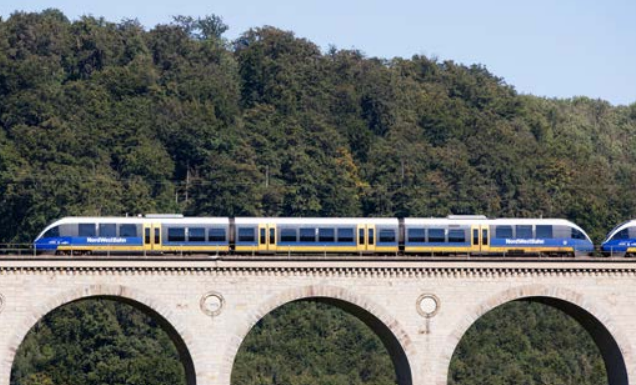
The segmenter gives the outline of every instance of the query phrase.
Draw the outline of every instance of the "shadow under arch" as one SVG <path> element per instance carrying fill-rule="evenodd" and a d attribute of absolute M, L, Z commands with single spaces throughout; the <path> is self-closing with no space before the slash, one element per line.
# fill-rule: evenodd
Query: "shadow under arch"
<path fill-rule="evenodd" d="M 239 326 L 234 343 L 226 355 L 229 366 L 222 369 L 221 378 L 221 383 L 230 384 L 232 369 L 241 344 L 245 338 L 253 328 L 264 316 L 285 305 L 300 301 L 316 301 L 334 306 L 356 317 L 371 329 L 380 339 L 390 355 L 396 374 L 398 385 L 414 385 L 413 376 L 409 360 L 413 360 L 415 352 L 410 339 L 395 319 L 391 317 L 379 306 L 344 289 L 330 286 L 311 286 L 291 290 L 275 296 L 262 305 L 256 312 L 250 315 L 248 321 Z"/>
<path fill-rule="evenodd" d="M 615 328 L 614 324 L 608 314 L 584 299 L 582 295 L 566 289 L 551 289 L 541 286 L 526 286 L 505 291 L 478 306 L 476 310 L 464 320 L 451 336 L 452 343 L 448 344 L 453 350 L 445 353 L 443 362 L 444 370 L 439 371 L 446 376 L 437 383 L 448 383 L 450 376 L 450 362 L 454 353 L 468 329 L 482 316 L 498 307 L 510 302 L 519 301 L 528 301 L 547 305 L 562 311 L 577 321 L 589 334 L 598 348 L 604 361 L 609 385 L 628 385 L 629 381 L 626 363 L 631 359 L 631 350 L 627 338 Z"/>
<path fill-rule="evenodd" d="M 184 367 L 187 385 L 196 385 L 196 372 L 192 355 L 188 345 L 192 340 L 191 336 L 183 332 L 183 328 L 175 319 L 171 312 L 156 301 L 135 290 L 123 286 L 93 285 L 57 295 L 44 304 L 38 307 L 20 324 L 20 328 L 15 333 L 6 355 L 4 373 L 8 383 L 11 376 L 11 372 L 16 353 L 29 332 L 44 317 L 50 313 L 64 306 L 81 301 L 95 299 L 108 299 L 129 305 L 143 312 L 154 320 L 168 335 L 178 352 L 180 361 Z"/>

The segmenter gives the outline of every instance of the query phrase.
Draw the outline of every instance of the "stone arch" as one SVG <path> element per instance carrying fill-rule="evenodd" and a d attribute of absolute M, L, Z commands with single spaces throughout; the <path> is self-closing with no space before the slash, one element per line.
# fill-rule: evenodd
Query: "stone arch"
<path fill-rule="evenodd" d="M 626 362 L 631 362 L 633 356 L 629 340 L 616 325 L 611 316 L 604 310 L 581 294 L 564 288 L 539 285 L 529 285 L 509 289 L 494 295 L 471 310 L 460 322 L 455 328 L 449 337 L 439 361 L 437 385 L 446 385 L 448 381 L 450 365 L 453 354 L 465 333 L 479 318 L 494 309 L 506 303 L 519 300 L 528 300 L 542 303 L 560 309 L 575 319 L 587 330 L 600 350 L 606 366 L 609 383 L 613 385 L 625 385 L 629 384 Z"/>
<path fill-rule="evenodd" d="M 32 310 L 19 325 L 9 343 L 8 350 L 2 356 L 3 360 L 0 364 L 0 379 L 6 379 L 3 383 L 9 384 L 13 362 L 18 349 L 29 331 L 34 327 L 36 323 L 49 313 L 62 306 L 85 299 L 94 298 L 110 299 L 128 304 L 150 315 L 168 334 L 177 349 L 186 374 L 186 384 L 191 385 L 196 385 L 196 373 L 194 365 L 197 351 L 192 349 L 194 338 L 169 308 L 153 298 L 136 289 L 119 285 L 90 285 L 58 294 L 36 306 Z"/>
<path fill-rule="evenodd" d="M 368 299 L 343 288 L 323 285 L 312 285 L 288 290 L 273 296 L 268 299 L 256 309 L 248 314 L 246 318 L 239 324 L 233 336 L 229 347 L 225 355 L 225 359 L 221 368 L 220 379 L 220 384 L 230 384 L 232 369 L 237 354 L 244 339 L 256 324 L 265 316 L 276 309 L 292 302 L 303 300 L 316 300 L 333 305 L 348 312 L 361 320 L 376 333 L 387 349 L 395 367 L 399 385 L 411 385 L 416 383 L 410 362 L 416 358 L 416 352 L 414 346 L 409 336 L 396 320 L 385 309 Z"/>

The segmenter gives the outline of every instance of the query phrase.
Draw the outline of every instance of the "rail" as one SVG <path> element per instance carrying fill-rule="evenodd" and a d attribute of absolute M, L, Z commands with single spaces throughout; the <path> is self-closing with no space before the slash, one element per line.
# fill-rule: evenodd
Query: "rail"
<path fill-rule="evenodd" d="M 31 243 L 0 243 L 0 259 L 12 259 L 26 256 L 30 259 L 89 259 L 93 260 L 108 259 L 160 259 L 164 260 L 177 259 L 202 259 L 235 260 L 245 259 L 278 261 L 287 260 L 322 260 L 326 261 L 353 260 L 381 261 L 386 260 L 441 260 L 448 261 L 453 260 L 494 261 L 504 259 L 514 261 L 554 261 L 581 260 L 594 261 L 632 259 L 625 255 L 624 251 L 614 253 L 612 249 L 606 256 L 601 251 L 600 246 L 595 246 L 595 250 L 591 255 L 575 257 L 532 255 L 523 255 L 512 253 L 504 253 L 500 255 L 458 255 L 454 256 L 429 254 L 425 255 L 405 254 L 390 254 L 358 253 L 349 255 L 329 253 L 327 249 L 323 252 L 304 254 L 299 254 L 291 251 L 291 247 L 278 247 L 277 253 L 267 254 L 261 254 L 254 252 L 247 254 L 230 254 L 208 253 L 199 254 L 185 252 L 181 250 L 164 254 L 142 251 L 113 253 L 106 251 L 99 254 L 87 255 L 77 252 L 70 251 L 68 255 L 50 255 L 39 253 L 35 245 Z"/>

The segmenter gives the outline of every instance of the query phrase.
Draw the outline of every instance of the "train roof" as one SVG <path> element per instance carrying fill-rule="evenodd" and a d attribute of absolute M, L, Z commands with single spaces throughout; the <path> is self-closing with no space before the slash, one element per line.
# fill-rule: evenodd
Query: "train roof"
<path fill-rule="evenodd" d="M 611 239 L 616 233 L 622 230 L 627 227 L 635 227 L 636 225 L 636 220 L 632 219 L 624 222 L 614 227 L 607 235 L 603 242 L 604 243 Z"/>
<path fill-rule="evenodd" d="M 572 222 L 566 219 L 554 218 L 497 218 L 493 219 L 481 218 L 452 218 L 405 218 L 404 220 L 406 225 L 447 225 L 451 224 L 456 225 L 526 225 L 540 224 L 543 225 L 560 225 L 577 226 Z"/>
<path fill-rule="evenodd" d="M 150 223 L 185 224 L 189 223 L 212 224 L 229 224 L 229 217 L 154 217 L 127 217 L 105 216 L 100 216 L 98 217 L 65 217 L 52 223 L 56 225 L 74 223 L 128 223 L 132 224 L 145 223 Z"/>
<path fill-rule="evenodd" d="M 237 217 L 235 220 L 236 225 L 254 225 L 266 223 L 280 225 L 305 225 L 330 226 L 347 225 L 352 226 L 360 224 L 370 224 L 382 226 L 398 226 L 399 222 L 397 218 L 345 218 L 303 217 Z"/>

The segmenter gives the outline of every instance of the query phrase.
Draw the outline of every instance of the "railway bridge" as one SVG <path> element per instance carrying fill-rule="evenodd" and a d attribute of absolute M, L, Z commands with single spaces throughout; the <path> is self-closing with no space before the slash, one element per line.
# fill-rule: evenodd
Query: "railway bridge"
<path fill-rule="evenodd" d="M 259 320 L 273 310 L 292 301 L 309 300 L 323 301 L 339 307 L 360 318 L 382 339 L 392 358 L 400 385 L 447 385 L 452 354 L 468 328 L 485 313 L 505 303 L 518 300 L 537 301 L 562 309 L 587 329 L 599 347 L 605 361 L 610 384 L 623 385 L 636 382 L 636 262 L 496 261 L 309 261 L 145 260 L 78 260 L 14 259 L 3 257 L 0 265 L 0 385 L 9 385 L 11 369 L 16 351 L 31 328 L 46 314 L 63 305 L 86 298 L 108 298 L 125 302 L 145 311 L 157 319 L 175 342 L 186 370 L 188 385 L 229 385 L 234 359 L 244 338 Z"/>

